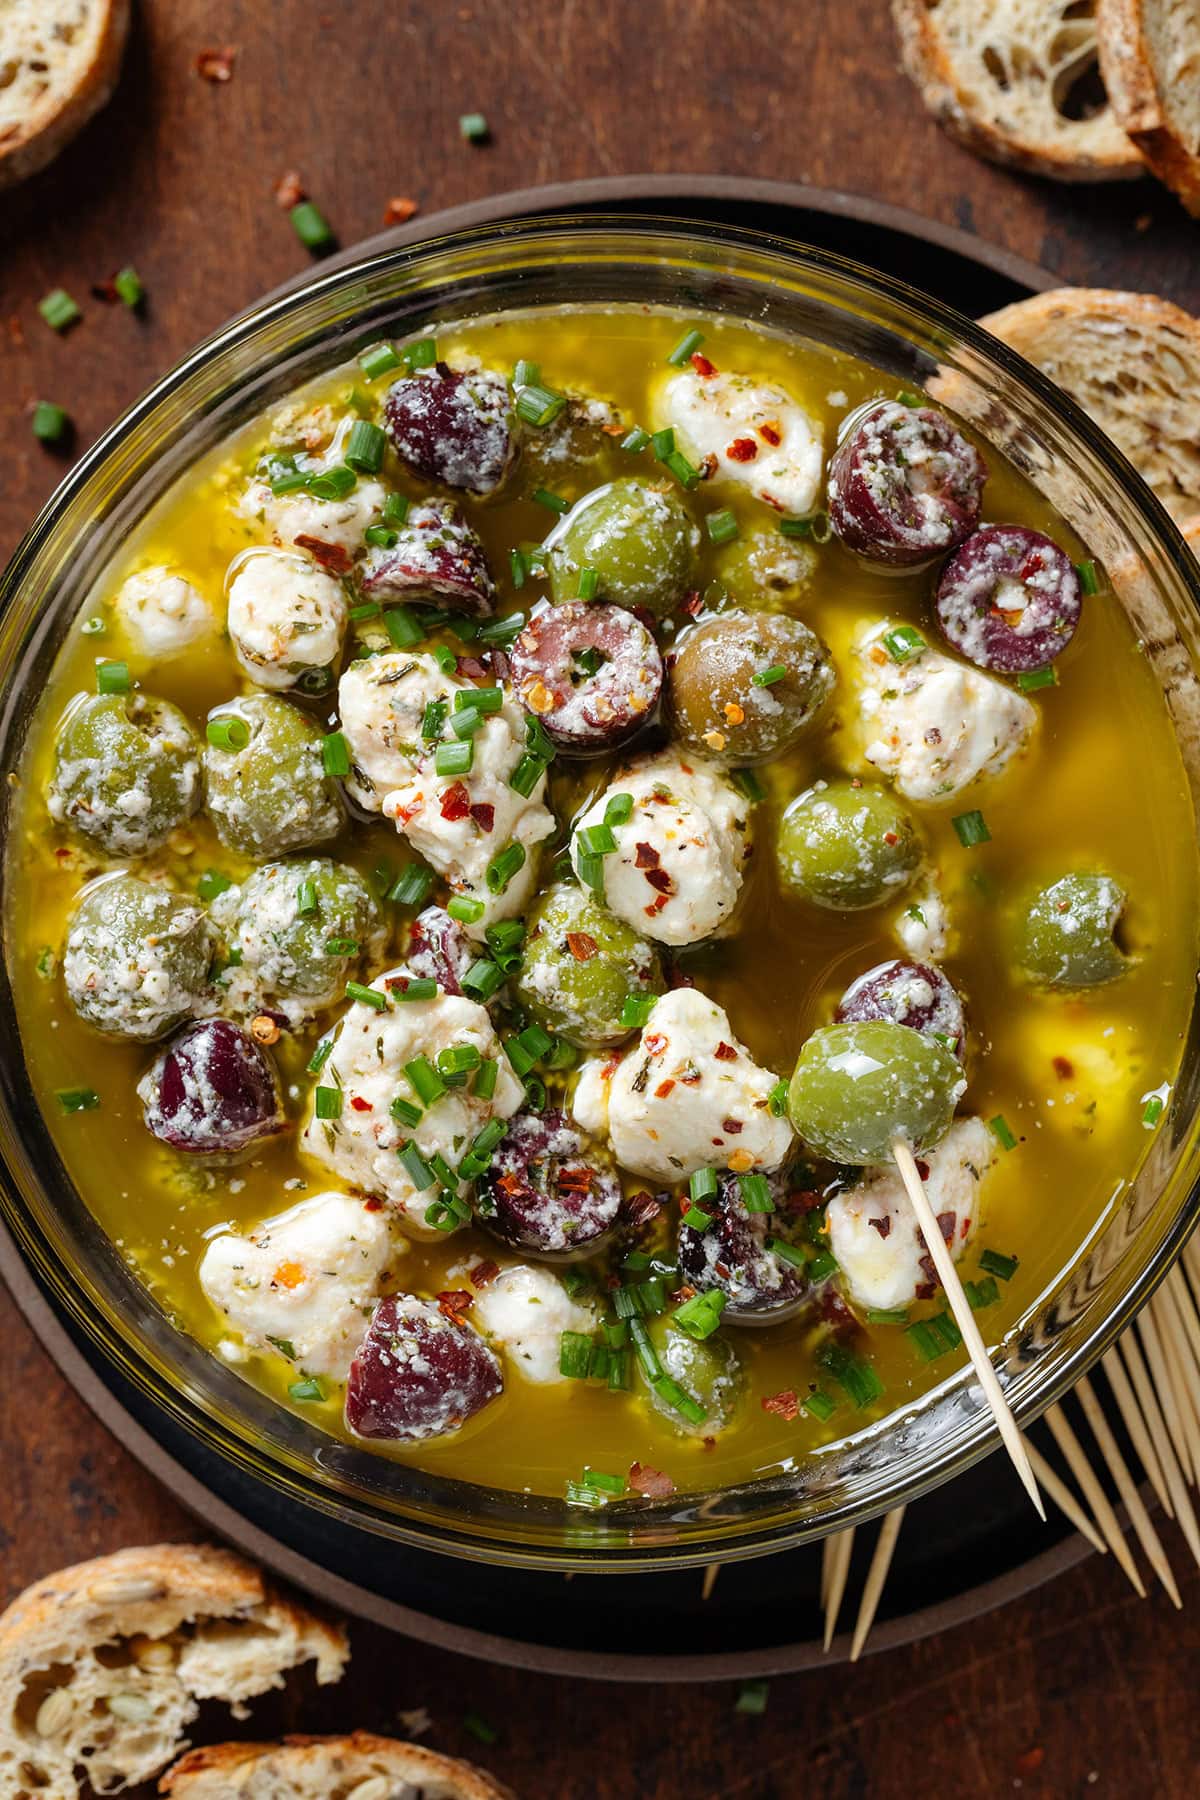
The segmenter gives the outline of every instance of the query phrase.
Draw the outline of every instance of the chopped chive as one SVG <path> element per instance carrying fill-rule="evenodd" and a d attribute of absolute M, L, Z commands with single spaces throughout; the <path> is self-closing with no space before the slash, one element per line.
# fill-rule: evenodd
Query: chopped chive
<path fill-rule="evenodd" d="M 382 468 L 387 439 L 384 431 L 378 425 L 359 418 L 353 425 L 346 442 L 344 457 L 346 464 L 360 473 L 377 474 Z"/>
<path fill-rule="evenodd" d="M 475 1076 L 472 1086 L 473 1095 L 487 1101 L 494 1095 L 498 1074 L 498 1062 L 489 1059 L 483 1061 Z"/>
<path fill-rule="evenodd" d="M 1019 1258 L 1002 1254 L 990 1249 L 984 1249 L 979 1255 L 979 1265 L 984 1272 L 1006 1282 L 1012 1279 L 1019 1266 Z"/>
<path fill-rule="evenodd" d="M 417 1125 L 423 1115 L 422 1108 L 413 1104 L 400 1095 L 396 1095 L 391 1102 L 389 1110 L 392 1117 L 396 1122 L 410 1129 Z"/>
<path fill-rule="evenodd" d="M 381 616 L 381 608 L 377 602 L 371 601 L 365 601 L 349 608 L 347 616 L 351 622 L 361 622 L 368 619 Z M 371 531 L 378 528 L 369 527 L 364 535 L 369 540 Z"/>
<path fill-rule="evenodd" d="M 883 642 L 892 660 L 898 664 L 905 663 L 921 653 L 928 647 L 926 641 L 919 631 L 910 626 L 902 625 L 886 632 L 883 637 Z"/>
<path fill-rule="evenodd" d="M 604 890 L 604 865 L 602 857 L 590 855 L 581 852 L 576 859 L 576 870 L 581 883 L 603 898 Z"/>
<path fill-rule="evenodd" d="M 321 741 L 323 767 L 326 774 L 333 777 L 344 777 L 350 775 L 351 763 L 348 746 L 344 735 L 339 731 L 325 735 Z"/>
<path fill-rule="evenodd" d="M 72 1114 L 100 1108 L 100 1097 L 92 1088 L 76 1087 L 56 1090 L 56 1098 L 64 1114 Z"/>
<path fill-rule="evenodd" d="M 843 1345 L 828 1342 L 816 1352 L 816 1360 L 844 1390 L 857 1409 L 862 1411 L 884 1394 L 884 1385 L 873 1365 L 865 1359 L 857 1356 Z"/>
<path fill-rule="evenodd" d="M 705 522 L 707 534 L 711 542 L 720 545 L 731 541 L 737 537 L 739 528 L 735 514 L 729 508 L 724 508 L 707 515 Z"/>
<path fill-rule="evenodd" d="M 458 692 L 455 696 L 454 705 L 456 711 L 468 710 L 472 709 L 485 714 L 491 714 L 501 711 L 504 703 L 504 691 L 499 685 L 484 687 L 475 687 Z"/>
<path fill-rule="evenodd" d="M 513 388 L 520 388 L 525 386 L 536 385 L 540 382 L 541 374 L 540 363 L 522 358 L 516 362 L 513 377 Z"/>
<path fill-rule="evenodd" d="M 592 1348 L 592 1338 L 584 1334 L 568 1330 L 560 1333 L 559 1373 L 569 1379 L 585 1379 L 588 1374 Z"/>
<path fill-rule="evenodd" d="M 703 1341 L 718 1329 L 726 1302 L 726 1295 L 718 1288 L 695 1294 L 675 1311 L 671 1320 L 696 1341 Z"/>
<path fill-rule="evenodd" d="M 1099 584 L 1095 562 L 1090 559 L 1074 565 L 1075 570 L 1082 592 L 1086 596 L 1095 595 L 1099 590 Z"/>
<path fill-rule="evenodd" d="M 628 1321 L 629 1335 L 643 1372 L 649 1381 L 653 1382 L 662 1376 L 662 1368 L 656 1351 L 649 1337 L 644 1323 L 640 1317 L 631 1317 Z"/>
<path fill-rule="evenodd" d="M 470 1044 L 449 1045 L 437 1054 L 437 1070 L 443 1076 L 473 1071 L 481 1067 L 482 1055 L 477 1046 Z"/>
<path fill-rule="evenodd" d="M 400 527 L 406 522 L 410 503 L 407 496 L 391 491 L 385 498 L 382 510 L 383 523 L 390 527 Z"/>
<path fill-rule="evenodd" d="M 837 1272 L 839 1266 L 831 1251 L 821 1251 L 811 1259 L 808 1265 L 808 1272 L 811 1280 L 816 1283 L 826 1280 Z"/>
<path fill-rule="evenodd" d="M 697 1169 L 691 1176 L 689 1182 L 689 1198 L 694 1205 L 698 1205 L 716 1196 L 718 1191 L 718 1172 L 714 1167 L 707 1166 Z"/>
<path fill-rule="evenodd" d="M 516 612 L 500 618 L 488 620 L 479 627 L 478 639 L 485 644 L 507 648 L 523 629 L 526 621 L 524 613 Z"/>
<path fill-rule="evenodd" d="M 357 486 L 357 476 L 345 463 L 309 475 L 305 482 L 306 490 L 319 499 L 338 500 L 346 497 Z"/>
<path fill-rule="evenodd" d="M 789 1086 L 787 1080 L 780 1080 L 771 1090 L 768 1096 L 768 1108 L 772 1116 L 779 1118 L 783 1117 L 787 1114 Z"/>
<path fill-rule="evenodd" d="M 288 1392 L 291 1399 L 297 1402 L 323 1402 L 326 1396 L 320 1381 L 312 1377 L 308 1377 L 289 1385 Z"/>
<path fill-rule="evenodd" d="M 634 454 L 640 453 L 651 441 L 651 435 L 639 426 L 635 426 L 621 441 L 620 446 L 621 450 Z"/>
<path fill-rule="evenodd" d="M 803 1252 L 794 1245 L 773 1236 L 769 1236 L 764 1240 L 766 1249 L 793 1267 L 802 1268 L 806 1266 L 807 1260 Z"/>
<path fill-rule="evenodd" d="M 581 1482 L 567 1481 L 564 1490 L 566 1505 L 595 1511 L 601 1510 L 607 1503 L 603 1495 Z"/>
<path fill-rule="evenodd" d="M 51 402 L 39 401 L 34 408 L 31 425 L 33 434 L 39 441 L 49 444 L 59 444 L 66 437 L 70 424 L 69 416 L 64 408 Z"/>
<path fill-rule="evenodd" d="M 304 879 L 298 884 L 296 892 L 296 910 L 302 916 L 315 912 L 318 904 L 315 883 L 310 879 Z"/>
<path fill-rule="evenodd" d="M 652 1382 L 654 1390 L 664 1402 L 692 1424 L 702 1424 L 707 1416 L 706 1409 L 698 1404 L 684 1389 L 678 1382 L 668 1375 L 661 1375 Z"/>
<path fill-rule="evenodd" d="M 589 857 L 603 857 L 614 853 L 617 847 L 614 835 L 608 824 L 602 822 L 592 826 L 578 827 L 576 834 L 577 840 L 582 854 Z"/>
<path fill-rule="evenodd" d="M 384 609 L 383 621 L 392 645 L 397 649 L 407 649 L 422 641 L 426 635 L 423 627 L 409 607 L 395 606 Z"/>
<path fill-rule="evenodd" d="M 125 266 L 113 277 L 113 287 L 116 293 L 125 306 L 131 309 L 138 308 L 145 296 L 145 288 L 133 266 Z"/>
<path fill-rule="evenodd" d="M 630 818 L 633 810 L 633 796 L 627 793 L 618 793 L 610 797 L 605 807 L 604 822 L 609 828 L 626 823 Z"/>
<path fill-rule="evenodd" d="M 333 1037 L 331 1036 L 319 1042 L 315 1049 L 306 1066 L 307 1072 L 313 1074 L 319 1073 L 328 1059 L 333 1049 Z"/>
<path fill-rule="evenodd" d="M 291 1340 L 267 1334 L 266 1341 L 274 1347 L 282 1356 L 291 1361 L 296 1360 L 296 1350 Z"/>
<path fill-rule="evenodd" d="M 980 1283 L 969 1280 L 963 1281 L 963 1288 L 972 1310 L 983 1310 L 997 1303 L 999 1299 L 999 1289 L 994 1277 L 988 1276 Z"/>
<path fill-rule="evenodd" d="M 787 670 L 783 664 L 775 664 L 755 672 L 751 678 L 753 685 L 760 687 L 769 687 L 786 678 Z"/>
<path fill-rule="evenodd" d="M 806 516 L 788 516 L 781 519 L 779 528 L 782 534 L 789 537 L 808 538 L 817 543 L 822 544 L 828 541 L 832 534 L 832 529 L 828 515 L 824 510 L 818 510 Z"/>
<path fill-rule="evenodd" d="M 866 1316 L 868 1324 L 904 1324 L 908 1322 L 909 1315 L 906 1307 L 899 1308 L 871 1308 L 867 1310 Z"/>
<path fill-rule="evenodd" d="M 966 813 L 954 816 L 951 822 L 961 844 L 966 848 L 975 847 L 991 841 L 991 834 L 981 811 L 973 810 Z"/>
<path fill-rule="evenodd" d="M 1058 677 L 1054 666 L 1020 673 L 1017 677 L 1017 685 L 1020 691 L 1027 693 L 1058 685 Z"/>
<path fill-rule="evenodd" d="M 617 1495 L 625 1494 L 627 1484 L 625 1477 L 611 1474 L 603 1471 L 585 1468 L 583 1478 L 585 1484 L 599 1491 Z"/>
<path fill-rule="evenodd" d="M 94 615 L 81 624 L 80 631 L 85 635 L 102 635 L 106 633 L 107 627 L 105 620 L 100 615 Z"/>
<path fill-rule="evenodd" d="M 424 709 L 421 728 L 421 739 L 426 742 L 435 742 L 441 735 L 448 709 L 446 701 L 436 699 L 428 702 Z"/>
<path fill-rule="evenodd" d="M 218 870 L 210 868 L 204 871 L 197 882 L 197 893 L 202 900 L 209 902 L 230 888 L 233 884 L 230 878 Z"/>
<path fill-rule="evenodd" d="M 495 962 L 487 958 L 480 958 L 473 962 L 460 979 L 460 985 L 467 996 L 484 1003 L 495 995 L 504 982 L 504 973 Z"/>
<path fill-rule="evenodd" d="M 401 365 L 401 358 L 390 343 L 382 342 L 366 349 L 359 356 L 359 366 L 368 380 L 373 380 L 384 374 L 392 371 Z"/>
<path fill-rule="evenodd" d="M 749 768 L 740 768 L 732 771 L 732 780 L 747 800 L 752 804 L 761 803 L 767 795 L 761 781 L 754 770 Z"/>
<path fill-rule="evenodd" d="M 701 478 L 701 473 L 682 452 L 674 450 L 664 460 L 665 465 L 680 483 L 684 487 L 689 490 L 697 485 Z"/>
<path fill-rule="evenodd" d="M 435 365 L 437 359 L 437 346 L 436 339 L 431 337 L 423 337 L 403 346 L 400 353 L 403 361 L 410 372 Z"/>
<path fill-rule="evenodd" d="M 435 772 L 440 776 L 458 776 L 472 771 L 474 756 L 474 748 L 469 736 L 467 739 L 450 741 L 438 745 L 435 755 Z"/>
<path fill-rule="evenodd" d="M 290 210 L 289 216 L 295 233 L 305 248 L 315 253 L 333 247 L 334 235 L 328 222 L 313 202 L 305 200 L 300 202 Z"/>
<path fill-rule="evenodd" d="M 539 487 L 533 491 L 531 498 L 535 502 L 558 514 L 563 515 L 570 511 L 570 502 L 552 491 Z"/>
<path fill-rule="evenodd" d="M 1003 1115 L 997 1115 L 988 1122 L 988 1128 L 1001 1146 L 1007 1152 L 1016 1148 L 1018 1141 Z"/>
<path fill-rule="evenodd" d="M 65 330 L 82 316 L 80 308 L 65 289 L 59 288 L 48 293 L 38 304 L 38 309 L 44 321 L 54 330 L 60 332 Z"/>
<path fill-rule="evenodd" d="M 817 1389 L 803 1398 L 801 1403 L 805 1409 L 820 1422 L 827 1422 L 836 1410 L 836 1404 L 824 1390 Z"/>
<path fill-rule="evenodd" d="M 624 998 L 619 1017 L 620 1025 L 629 1030 L 640 1030 L 646 1025 L 658 997 L 654 995 L 631 995 Z"/>
<path fill-rule="evenodd" d="M 667 357 L 667 362 L 674 367 L 682 367 L 704 341 L 704 334 L 696 329 L 691 329 L 678 341 Z"/>
<path fill-rule="evenodd" d="M 405 1074 L 414 1091 L 427 1108 L 441 1098 L 447 1090 L 444 1083 L 433 1066 L 425 1055 L 420 1055 L 404 1065 Z"/>
<path fill-rule="evenodd" d="M 128 664 L 123 661 L 102 661 L 96 665 L 97 687 L 98 693 L 104 695 L 117 695 L 129 692 L 131 685 Z"/>
<path fill-rule="evenodd" d="M 397 905 L 408 907 L 418 907 L 424 904 L 433 886 L 435 878 L 433 870 L 421 863 L 415 862 L 405 868 L 386 894 L 387 900 Z"/>
<path fill-rule="evenodd" d="M 519 590 L 524 584 L 529 573 L 524 554 L 518 547 L 510 551 L 510 574 L 514 587 Z"/>
<path fill-rule="evenodd" d="M 483 902 L 471 896 L 455 895 L 446 903 L 449 916 L 462 923 L 475 923 L 483 916 L 485 909 Z"/>
<path fill-rule="evenodd" d="M 916 391 L 902 388 L 896 392 L 896 401 L 908 407 L 922 407 L 925 403 L 923 396 Z"/>
<path fill-rule="evenodd" d="M 346 998 L 353 1002 L 361 1003 L 377 1011 L 388 1010 L 389 1004 L 387 995 L 376 989 L 354 981 L 348 981 L 345 987 Z"/>
<path fill-rule="evenodd" d="M 497 895 L 504 893 L 513 878 L 526 862 L 526 851 L 524 846 L 518 843 L 511 843 L 490 862 L 485 872 L 485 883 L 490 893 Z"/>
<path fill-rule="evenodd" d="M 567 404 L 565 395 L 535 383 L 520 388 L 515 403 L 515 411 L 524 422 L 535 428 L 543 427 L 553 422 L 562 412 Z"/>
<path fill-rule="evenodd" d="M 545 773 L 546 765 L 541 757 L 531 752 L 525 751 L 522 755 L 508 780 L 509 787 L 528 799 Z"/>
<path fill-rule="evenodd" d="M 477 144 L 487 141 L 490 135 L 490 129 L 486 117 L 480 111 L 461 115 L 459 119 L 459 135 L 466 141 Z"/>
<path fill-rule="evenodd" d="M 451 718 L 451 728 L 456 738 L 462 740 L 470 740 L 483 725 L 484 717 L 482 711 L 473 706 L 466 706 L 455 710 Z"/>
<path fill-rule="evenodd" d="M 343 1094 L 341 1089 L 337 1087 L 318 1086 L 314 1092 L 315 1117 L 320 1120 L 334 1120 L 341 1116 L 343 1104 Z"/>
<path fill-rule="evenodd" d="M 768 1703 L 769 1685 L 767 1681 L 762 1679 L 752 1679 L 743 1682 L 740 1686 L 735 1704 L 735 1711 L 741 1714 L 760 1716 L 766 1712 Z"/>
<path fill-rule="evenodd" d="M 656 459 L 663 462 L 675 451 L 676 444 L 674 427 L 667 427 L 655 432 L 652 436 L 651 441 Z"/>
<path fill-rule="evenodd" d="M 439 991 L 438 982 L 432 977 L 409 977 L 402 986 L 398 985 L 389 990 L 400 1003 L 417 1003 L 435 999 Z"/>
<path fill-rule="evenodd" d="M 580 572 L 578 588 L 578 599 L 589 601 L 595 598 L 599 587 L 599 573 L 595 568 L 585 567 Z"/>
<path fill-rule="evenodd" d="M 1159 1122 L 1164 1108 L 1164 1102 L 1161 1095 L 1155 1094 L 1148 1100 L 1142 1115 L 1142 1124 L 1150 1129 Z"/>
<path fill-rule="evenodd" d="M 440 670 L 446 674 L 454 674 L 457 669 L 457 658 L 455 654 L 447 645 L 434 645 L 432 653 Z"/>
<path fill-rule="evenodd" d="M 741 1201 L 748 1214 L 766 1214 L 775 1211 L 775 1206 L 766 1176 L 756 1173 L 744 1173 L 737 1176 Z"/>
<path fill-rule="evenodd" d="M 525 932 L 524 922 L 518 919 L 507 919 L 487 926 L 485 936 L 492 955 L 506 972 L 510 972 L 519 965 Z"/>
<path fill-rule="evenodd" d="M 410 1140 L 398 1149 L 398 1156 L 401 1163 L 417 1191 L 424 1192 L 434 1185 L 435 1179 L 434 1174 L 415 1143 Z"/>

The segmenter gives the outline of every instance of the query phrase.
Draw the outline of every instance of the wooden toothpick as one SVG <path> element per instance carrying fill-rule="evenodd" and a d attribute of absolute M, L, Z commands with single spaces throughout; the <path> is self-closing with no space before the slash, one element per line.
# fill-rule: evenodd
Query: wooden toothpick
<path fill-rule="evenodd" d="M 1007 1403 L 963 1288 L 955 1265 L 927 1197 L 911 1148 L 899 1137 L 892 1143 L 892 1152 L 923 1237 L 984 1394 L 1012 1463 L 1041 1519 L 1047 1516 L 1021 1435 Z"/>
<path fill-rule="evenodd" d="M 856 1528 L 850 1527 L 827 1539 L 828 1554 L 823 1573 L 822 1603 L 824 1611 L 824 1625 L 823 1648 L 827 1653 L 833 1640 L 848 1578 Z"/>
<path fill-rule="evenodd" d="M 1116 1484 L 1127 1513 L 1150 1564 L 1177 1609 L 1182 1607 L 1181 1597 L 1160 1539 L 1150 1519 L 1088 1378 L 1082 1376 L 1075 1391 L 1096 1441 Z"/>
<path fill-rule="evenodd" d="M 1047 1410 L 1045 1418 L 1057 1444 L 1090 1506 L 1119 1565 L 1139 1597 L 1146 1598 L 1146 1591 L 1137 1567 L 1113 1510 L 1073 1431 L 1060 1406 L 1054 1405 Z"/>
<path fill-rule="evenodd" d="M 867 1640 L 887 1577 L 906 1508 L 902 1505 L 887 1514 L 883 1521 L 870 1567 L 853 1635 L 849 1658 L 851 1662 L 857 1661 Z"/>

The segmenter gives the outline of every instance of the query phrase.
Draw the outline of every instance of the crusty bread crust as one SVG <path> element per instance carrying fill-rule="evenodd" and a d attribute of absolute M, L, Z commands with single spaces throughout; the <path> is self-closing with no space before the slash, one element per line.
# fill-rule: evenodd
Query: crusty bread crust
<path fill-rule="evenodd" d="M 126 1550 L 60 1571 L 30 1586 L 0 1617 L 0 1796 L 12 1800 L 76 1800 L 80 1770 L 86 1765 L 96 1793 L 115 1792 L 127 1783 L 152 1777 L 186 1746 L 185 1728 L 196 1715 L 200 1700 L 220 1699 L 240 1713 L 248 1699 L 282 1685 L 284 1671 L 313 1659 L 320 1684 L 338 1680 L 349 1656 L 344 1632 L 268 1588 L 257 1569 L 230 1552 L 204 1546 L 164 1545 Z M 26 1769 L 39 1770 L 43 1780 L 31 1783 Z"/>
<path fill-rule="evenodd" d="M 131 0 L 39 0 L 38 24 L 49 32 L 59 21 L 54 16 L 60 9 L 71 15 L 60 23 L 74 27 L 76 34 L 69 60 L 64 56 L 65 67 L 48 69 L 44 85 L 20 118 L 0 125 L 0 188 L 21 181 L 46 166 L 110 99 L 118 82 L 130 22 Z M 17 31 L 19 21 L 0 18 L 0 67 L 7 61 L 6 30 Z"/>
<path fill-rule="evenodd" d="M 1190 102 L 1194 124 L 1200 113 L 1200 6 L 1177 0 L 1098 0 L 1097 15 L 1102 73 L 1116 117 L 1155 174 L 1174 191 L 1190 212 L 1200 216 L 1200 131 L 1193 129 L 1187 142 L 1183 108 Z M 1187 66 L 1183 69 L 1161 67 L 1161 52 L 1166 38 L 1173 38 Z"/>
<path fill-rule="evenodd" d="M 1064 181 L 1083 182 L 1132 178 L 1145 172 L 1142 160 L 1107 108 L 1087 119 L 1071 120 L 1059 113 L 1051 98 L 1052 72 L 1049 68 L 1020 73 L 1015 58 L 1009 62 L 1003 86 L 995 70 L 1004 66 L 1003 47 L 1007 39 L 1019 40 L 1030 13 L 1049 46 L 1054 40 L 1058 14 L 1067 14 L 1066 0 L 949 0 L 891 0 L 903 65 L 920 91 L 925 106 L 944 129 L 966 147 L 992 161 Z M 1071 56 L 1072 67 L 1087 60 L 1088 20 L 1063 18 L 1083 47 Z"/>
<path fill-rule="evenodd" d="M 1200 512 L 1200 320 L 1157 296 L 1110 290 L 1069 288 L 1049 291 L 986 316 L 978 322 L 1048 374 L 1081 404 L 1120 448 L 1177 520 L 1186 520 Z"/>
<path fill-rule="evenodd" d="M 346 1737 L 288 1737 L 280 1744 L 227 1743 L 191 1751 L 160 1779 L 159 1792 L 171 1800 L 351 1800 L 368 1783 L 379 1783 L 374 1796 L 368 1786 L 362 1800 L 390 1800 L 391 1783 L 409 1783 L 420 1789 L 422 1800 L 516 1800 L 510 1791 L 474 1765 L 438 1754 L 419 1745 L 356 1731 Z"/>

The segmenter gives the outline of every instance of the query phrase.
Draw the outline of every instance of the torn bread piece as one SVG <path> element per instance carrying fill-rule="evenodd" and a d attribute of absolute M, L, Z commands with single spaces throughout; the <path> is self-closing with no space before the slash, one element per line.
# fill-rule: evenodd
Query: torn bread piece
<path fill-rule="evenodd" d="M 0 188 L 21 181 L 46 166 L 111 98 L 118 81 L 130 19 L 130 0 L 6 0 L 0 8 Z"/>
<path fill-rule="evenodd" d="M 291 1736 L 279 1744 L 228 1743 L 191 1751 L 162 1778 L 158 1791 L 170 1800 L 419 1800 L 502 1800 L 516 1800 L 510 1791 L 474 1765 L 438 1754 L 418 1745 L 356 1731 L 349 1736 L 323 1738 Z"/>
<path fill-rule="evenodd" d="M 1114 116 L 1156 176 L 1175 192 L 1188 211 L 1200 217 L 1200 0 L 1097 0 L 1096 13 L 1101 71 Z"/>

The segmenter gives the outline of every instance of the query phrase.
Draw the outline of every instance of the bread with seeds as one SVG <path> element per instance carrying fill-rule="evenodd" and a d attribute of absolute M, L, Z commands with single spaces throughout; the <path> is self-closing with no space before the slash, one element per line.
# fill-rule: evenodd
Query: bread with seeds
<path fill-rule="evenodd" d="M 228 1743 L 190 1752 L 160 1780 L 159 1792 L 173 1800 L 515 1800 L 510 1791 L 474 1765 L 438 1754 L 419 1745 L 360 1732 L 343 1737 L 290 1737 L 279 1744 Z"/>
<path fill-rule="evenodd" d="M 118 80 L 130 19 L 130 0 L 4 0 L 0 7 L 0 187 L 20 181 L 48 164 L 111 97 Z"/>

